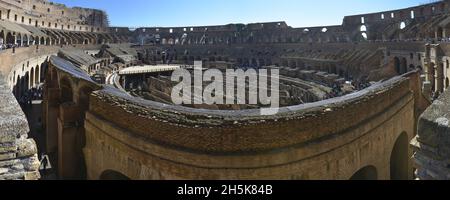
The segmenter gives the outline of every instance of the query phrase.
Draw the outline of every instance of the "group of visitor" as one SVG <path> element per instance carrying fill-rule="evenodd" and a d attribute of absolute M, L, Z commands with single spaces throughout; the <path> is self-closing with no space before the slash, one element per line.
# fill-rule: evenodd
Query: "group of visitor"
<path fill-rule="evenodd" d="M 368 81 L 366 77 L 360 79 L 356 81 L 354 81 L 352 82 L 352 86 L 353 86 L 355 90 L 360 91 L 358 90 L 362 90 L 371 86 L 370 82 Z"/>
<path fill-rule="evenodd" d="M 42 87 L 37 87 L 39 88 L 32 88 L 27 91 L 20 97 L 18 101 L 21 106 L 25 107 L 32 104 L 32 101 L 37 100 L 42 100 L 43 98 L 43 91 Z"/>
<path fill-rule="evenodd" d="M 13 44 L 6 44 L 0 43 L 0 51 L 3 50 L 4 50 L 17 47 L 17 45 Z"/>
<path fill-rule="evenodd" d="M 432 101 L 433 101 L 437 100 L 440 96 L 442 94 L 438 91 L 434 92 L 433 91 L 431 95 Z"/>
<path fill-rule="evenodd" d="M 334 83 L 332 87 L 331 93 L 330 91 L 327 95 L 327 99 L 333 98 L 345 95 L 344 91 L 342 89 L 342 85 L 340 85 L 336 83 Z"/>

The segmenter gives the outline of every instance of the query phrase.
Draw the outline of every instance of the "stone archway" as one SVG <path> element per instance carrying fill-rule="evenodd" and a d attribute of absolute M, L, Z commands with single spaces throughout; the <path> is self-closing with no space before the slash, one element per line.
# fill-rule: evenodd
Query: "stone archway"
<path fill-rule="evenodd" d="M 6 44 L 14 44 L 15 43 L 15 39 L 12 33 L 10 32 L 8 32 L 6 36 Z"/>
<path fill-rule="evenodd" d="M 22 36 L 20 33 L 16 35 L 16 40 L 15 44 L 18 46 L 22 46 L 23 43 L 21 42 L 23 42 L 22 37 Z"/>
<path fill-rule="evenodd" d="M 22 85 L 23 83 L 22 90 L 23 88 L 22 94 L 26 94 L 24 93 L 28 92 L 29 88 L 29 72 L 26 72 L 25 76 L 23 77 L 23 81 Z"/>
<path fill-rule="evenodd" d="M 397 74 L 401 74 L 401 68 L 400 64 L 401 66 L 400 61 L 401 60 L 397 57 L 394 57 L 394 62 L 395 72 L 396 70 Z"/>
<path fill-rule="evenodd" d="M 102 180 L 130 180 L 130 178 L 129 178 L 123 174 L 119 172 L 112 170 L 106 170 L 100 175 L 99 179 Z"/>
<path fill-rule="evenodd" d="M 46 61 L 43 62 L 40 66 L 40 83 L 43 83 L 45 80 L 47 72 L 48 66 L 48 64 L 49 62 L 47 58 Z"/>
<path fill-rule="evenodd" d="M 391 180 L 407 180 L 408 178 L 408 162 L 409 158 L 408 147 L 408 137 L 407 133 L 402 133 L 397 139 L 391 153 L 390 162 L 390 176 Z"/>
<path fill-rule="evenodd" d="M 34 39 L 34 44 L 37 45 L 41 45 L 40 40 L 40 39 L 37 35 Z"/>
<path fill-rule="evenodd" d="M 404 74 L 408 72 L 407 62 L 406 58 L 402 58 L 401 63 L 401 68 L 400 66 L 401 70 L 400 68 L 400 74 Z"/>
<path fill-rule="evenodd" d="M 40 76 L 40 72 L 41 74 L 39 66 L 40 65 L 36 65 L 35 72 L 35 76 L 34 81 L 35 79 L 35 84 L 36 86 L 39 85 L 40 81 L 41 83 Z"/>
<path fill-rule="evenodd" d="M 355 173 L 354 174 L 350 179 L 351 180 L 378 180 L 378 174 L 377 169 L 373 166 L 368 166 L 361 169 Z"/>
<path fill-rule="evenodd" d="M 14 94 L 15 94 L 16 99 L 18 99 L 20 97 L 22 88 L 20 87 L 22 86 L 21 83 L 21 77 L 18 75 L 16 79 L 15 90 Z"/>
<path fill-rule="evenodd" d="M 28 35 L 24 35 L 23 38 L 23 46 L 25 46 L 29 45 L 29 39 Z"/>
<path fill-rule="evenodd" d="M 6 42 L 6 35 L 4 31 L 2 29 L 0 32 L 0 44 L 5 44 Z"/>
<path fill-rule="evenodd" d="M 34 68 L 31 68 L 30 73 L 30 79 L 29 88 L 33 88 L 35 84 L 35 78 L 34 80 L 35 76 L 35 72 Z"/>

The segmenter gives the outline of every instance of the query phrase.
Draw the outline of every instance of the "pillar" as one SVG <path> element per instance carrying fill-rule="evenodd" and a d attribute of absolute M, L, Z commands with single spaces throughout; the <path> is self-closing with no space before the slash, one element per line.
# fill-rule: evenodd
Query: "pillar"
<path fill-rule="evenodd" d="M 440 62 L 436 64 L 435 77 L 436 88 L 436 92 L 439 92 L 441 95 L 444 91 L 444 78 L 445 80 L 444 71 L 444 64 L 441 62 Z"/>
<path fill-rule="evenodd" d="M 82 153 L 79 148 L 79 144 L 80 142 L 78 138 L 80 130 L 83 130 L 82 124 L 80 121 L 80 109 L 78 105 L 74 103 L 65 103 L 60 106 L 59 110 L 59 114 L 57 126 L 58 126 L 58 174 L 60 178 L 65 179 L 75 179 L 80 178 L 80 170 L 83 168 L 81 159 L 83 158 Z"/>
<path fill-rule="evenodd" d="M 428 43 L 425 47 L 425 55 L 423 59 L 424 61 L 424 69 L 425 80 L 426 82 L 430 82 L 432 79 L 432 75 L 430 74 L 431 70 L 430 71 L 431 63 L 430 54 L 431 48 L 429 44 Z"/>
<path fill-rule="evenodd" d="M 56 161 L 57 159 L 55 155 L 56 155 L 58 148 L 58 134 L 57 129 L 58 131 L 57 121 L 59 106 L 58 108 L 59 102 L 60 89 L 56 88 L 47 88 L 44 95 L 45 107 L 44 109 L 47 114 L 45 115 L 46 133 L 46 148 L 47 154 L 51 156 L 52 161 Z"/>

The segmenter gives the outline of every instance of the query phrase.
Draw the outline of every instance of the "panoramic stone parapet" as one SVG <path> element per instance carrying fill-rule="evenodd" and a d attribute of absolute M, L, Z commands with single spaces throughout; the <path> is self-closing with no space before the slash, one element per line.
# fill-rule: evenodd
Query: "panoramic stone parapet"
<path fill-rule="evenodd" d="M 34 140 L 28 138 L 29 126 L 25 116 L 19 105 L 0 73 L 0 180 L 14 180 L 18 179 L 25 180 L 36 180 L 40 178 L 39 168 L 40 164 L 37 154 L 37 148 Z"/>
<path fill-rule="evenodd" d="M 423 180 L 450 180 L 450 109 L 450 92 L 447 91 L 428 108 L 421 116 L 419 122 L 418 135 L 412 142 L 415 152 L 414 156 L 417 178 Z"/>

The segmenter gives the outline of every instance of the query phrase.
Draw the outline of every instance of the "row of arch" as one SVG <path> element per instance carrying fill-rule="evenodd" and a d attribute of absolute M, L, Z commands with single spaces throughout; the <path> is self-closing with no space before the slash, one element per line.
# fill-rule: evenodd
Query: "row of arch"
<path fill-rule="evenodd" d="M 215 56 L 204 57 L 200 56 L 184 56 L 180 57 L 175 54 L 164 54 L 162 55 L 147 55 L 145 59 L 151 63 L 155 63 L 160 62 L 166 63 L 169 61 L 180 61 L 184 64 L 192 64 L 196 60 L 201 60 L 205 62 L 227 62 L 231 61 L 229 57 Z M 274 64 L 271 58 L 265 58 L 261 57 L 257 58 L 242 58 L 240 57 L 235 60 L 235 64 L 239 66 L 254 67 L 256 67 L 269 66 Z M 144 56 L 141 54 L 137 54 L 141 57 Z"/>
<path fill-rule="evenodd" d="M 176 45 L 214 45 L 243 44 L 266 43 L 311 43 L 315 42 L 322 43 L 345 42 L 351 42 L 351 38 L 348 34 L 342 33 L 321 32 L 320 34 L 305 34 L 301 33 L 297 34 L 291 33 L 283 35 L 262 36 L 250 35 L 241 36 L 241 35 L 218 36 L 198 35 L 184 35 L 179 37 L 169 36 L 161 36 L 157 37 L 143 36 L 141 35 L 137 37 L 139 43 L 148 44 Z"/>
<path fill-rule="evenodd" d="M 340 76 L 338 77 L 342 77 L 349 78 L 350 75 L 347 69 L 340 67 L 333 63 L 327 63 L 329 64 L 324 63 L 318 64 L 309 64 L 303 61 L 294 59 L 282 59 L 281 61 L 281 65 L 285 67 L 288 67 L 293 69 L 308 70 L 315 70 L 329 73 L 330 74 L 335 74 Z"/>
<path fill-rule="evenodd" d="M 12 83 L 14 84 L 12 89 L 14 96 L 18 99 L 20 99 L 26 92 L 32 88 L 36 88 L 40 83 L 43 83 L 45 78 L 44 75 L 46 72 L 48 65 L 48 60 L 47 60 L 42 63 L 33 67 L 23 75 L 21 76 L 13 72 L 12 79 Z"/>
<path fill-rule="evenodd" d="M 63 32 L 65 31 L 57 32 L 47 30 L 43 30 L 47 36 L 36 36 L 18 33 L 12 31 L 0 30 L 0 41 L 3 41 L 3 44 L 7 45 L 8 44 L 20 46 L 39 45 L 61 45 L 84 44 L 101 44 L 115 42 L 119 41 L 108 34 L 97 34 L 78 32 Z"/>
<path fill-rule="evenodd" d="M 397 74 L 398 75 L 404 74 L 412 70 L 419 69 L 421 70 L 423 68 L 420 66 L 415 66 L 412 64 L 408 65 L 408 62 L 406 58 L 404 57 L 394 57 L 394 67 L 395 71 Z"/>
<path fill-rule="evenodd" d="M 357 26 L 353 32 L 353 39 L 357 41 L 362 40 L 380 41 L 397 40 L 421 40 L 426 39 L 430 40 L 433 39 L 439 41 L 443 39 L 447 39 L 448 35 L 447 25 L 440 25 L 441 24 L 448 23 L 442 18 L 439 24 L 434 21 L 426 21 L 424 22 L 411 19 L 409 20 L 400 21 L 378 24 L 364 24 Z M 434 26 L 430 28 L 429 23 L 437 24 Z"/>
<path fill-rule="evenodd" d="M 404 132 L 398 137 L 391 152 L 390 157 L 389 169 L 390 173 L 390 180 L 409 180 L 409 145 L 408 134 Z M 374 165 L 370 165 L 362 168 L 353 174 L 350 180 L 376 180 L 380 179 L 378 170 Z"/>
<path fill-rule="evenodd" d="M 409 180 L 409 149 L 408 134 L 404 132 L 397 138 L 391 152 L 390 157 L 389 168 L 390 176 L 390 180 Z M 363 167 L 354 173 L 350 178 L 350 180 L 376 180 L 380 179 L 380 175 L 377 168 L 373 165 L 369 165 Z M 129 180 L 131 178 L 120 172 L 115 170 L 107 169 L 102 172 L 99 177 L 100 180 Z"/>
<path fill-rule="evenodd" d="M 428 37 L 435 38 L 435 31 L 431 31 L 429 35 L 420 35 L 410 36 L 411 33 L 405 33 L 401 31 L 404 30 L 413 22 L 410 20 L 408 21 L 390 22 L 386 24 L 374 24 L 370 25 L 364 24 L 357 26 L 357 30 L 353 31 L 353 33 L 341 32 L 334 32 L 328 31 L 326 27 L 315 33 L 310 33 L 309 29 L 304 29 L 300 32 L 295 30 L 279 34 L 279 33 L 271 35 L 247 33 L 243 34 L 237 32 L 232 35 L 215 35 L 201 34 L 191 35 L 183 34 L 183 36 L 177 37 L 172 34 L 166 36 L 150 37 L 146 37 L 151 39 L 140 41 L 138 42 L 145 44 L 179 45 L 188 44 L 202 45 L 227 44 L 241 44 L 264 43 L 322 43 L 345 42 L 373 40 L 385 40 L 404 39 L 407 37 L 419 38 L 417 37 Z M 443 38 L 444 32 L 441 27 L 437 32 L 439 34 L 436 38 Z M 146 38 L 145 36 L 141 35 L 137 38 Z M 386 31 L 391 29 L 396 31 Z"/>

